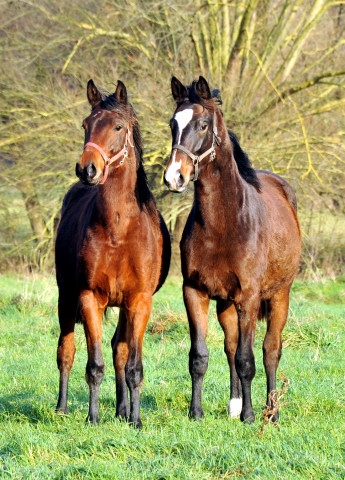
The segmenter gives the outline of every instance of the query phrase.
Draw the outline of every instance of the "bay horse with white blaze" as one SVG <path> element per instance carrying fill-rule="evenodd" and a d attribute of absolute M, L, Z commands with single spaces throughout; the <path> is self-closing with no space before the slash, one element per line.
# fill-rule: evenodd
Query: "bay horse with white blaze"
<path fill-rule="evenodd" d="M 148 187 L 142 163 L 142 149 L 139 125 L 132 105 L 128 102 L 126 87 L 119 80 L 115 93 L 108 96 L 101 94 L 91 79 L 87 87 L 87 96 L 92 108 L 91 114 L 82 122 L 85 132 L 84 151 L 76 167 L 76 174 L 82 180 L 70 188 L 63 202 L 62 213 L 56 240 L 56 271 L 59 294 L 58 308 L 61 332 L 57 352 L 57 361 L 60 372 L 60 382 L 57 412 L 67 413 L 67 396 L 69 375 L 75 355 L 74 330 L 76 320 L 83 323 L 87 343 L 88 359 L 86 367 L 86 380 L 89 386 L 90 394 L 88 421 L 95 424 L 99 421 L 98 404 L 99 387 L 104 375 L 104 364 L 101 345 L 102 327 L 102 316 L 108 306 L 120 307 L 118 324 L 111 342 L 116 379 L 116 416 L 124 418 L 138 428 L 142 425 L 139 413 L 139 396 L 143 378 L 142 355 L 143 336 L 151 312 L 152 296 L 162 285 L 167 275 L 170 261 L 170 240 L 168 231 Z M 129 406 L 127 387 L 130 394 Z"/>
<path fill-rule="evenodd" d="M 281 354 L 281 334 L 287 319 L 290 289 L 298 268 L 301 249 L 301 238 L 297 214 L 297 203 L 293 189 L 284 179 L 270 172 L 253 170 L 247 156 L 242 150 L 235 135 L 226 128 L 217 100 L 218 91 L 211 92 L 207 81 L 202 77 L 187 88 L 173 76 L 172 81 L 172 95 L 178 106 L 170 123 L 172 132 L 172 152 L 165 174 L 165 182 L 172 191 L 183 192 L 191 180 L 195 182 L 194 203 L 186 224 L 180 245 L 183 279 L 183 294 L 190 327 L 191 343 L 189 358 L 189 369 L 192 380 L 192 396 L 189 417 L 203 417 L 201 401 L 203 378 L 207 369 L 209 356 L 205 340 L 207 332 L 207 318 L 210 299 L 216 300 L 218 318 L 225 335 L 224 345 L 230 368 L 230 400 L 228 406 L 230 417 L 240 416 L 242 421 L 252 422 L 255 418 L 251 398 L 251 384 L 256 370 L 253 350 L 256 322 L 258 317 L 264 313 L 267 318 L 267 330 L 263 345 L 264 364 L 267 377 L 267 406 L 273 407 L 276 384 L 276 372 Z M 277 413 L 270 416 L 274 422 L 279 417 Z"/>

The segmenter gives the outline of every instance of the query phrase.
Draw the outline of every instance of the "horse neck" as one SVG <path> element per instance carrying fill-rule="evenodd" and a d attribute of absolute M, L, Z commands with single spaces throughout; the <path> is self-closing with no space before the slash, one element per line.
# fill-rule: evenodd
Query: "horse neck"
<path fill-rule="evenodd" d="M 122 221 L 126 219 L 126 224 L 129 217 L 134 217 L 137 210 L 139 212 L 138 202 L 136 198 L 135 191 L 137 180 L 137 168 L 135 150 L 131 148 L 128 155 L 125 159 L 123 164 L 113 169 L 104 184 L 99 186 L 96 204 L 97 211 L 100 216 L 101 222 L 112 230 L 116 226 L 117 231 L 124 222 Z"/>
<path fill-rule="evenodd" d="M 195 186 L 194 197 L 195 205 L 205 224 L 212 224 L 215 229 L 219 228 L 223 231 L 224 226 L 234 225 L 238 219 L 239 213 L 246 207 L 248 195 L 248 187 L 240 175 L 238 169 L 233 153 L 231 141 L 222 118 L 218 120 L 218 134 L 221 139 L 220 145 L 216 147 L 216 157 L 213 161 L 208 163 L 200 174 Z"/>

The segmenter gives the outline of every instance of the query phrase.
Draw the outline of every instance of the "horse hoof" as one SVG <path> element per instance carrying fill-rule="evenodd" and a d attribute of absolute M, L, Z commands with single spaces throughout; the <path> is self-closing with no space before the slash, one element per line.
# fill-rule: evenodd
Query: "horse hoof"
<path fill-rule="evenodd" d="M 272 415 L 272 414 L 267 415 L 267 417 L 266 417 L 269 422 L 274 423 L 278 421 L 279 419 L 279 411 L 277 412 L 276 413 Z"/>
<path fill-rule="evenodd" d="M 127 422 L 129 420 L 129 416 L 127 414 L 117 413 L 115 414 L 117 415 L 115 415 L 118 420 L 123 422 Z"/>
<path fill-rule="evenodd" d="M 99 419 L 99 415 L 91 415 L 89 414 L 86 419 L 86 422 L 87 424 L 98 425 L 100 420 Z"/>
<path fill-rule="evenodd" d="M 203 408 L 191 408 L 189 412 L 189 418 L 191 419 L 195 419 L 195 420 L 204 418 L 204 413 L 202 409 Z"/>
<path fill-rule="evenodd" d="M 133 428 L 137 429 L 141 429 L 143 426 L 142 422 L 140 418 L 136 419 L 138 420 L 133 420 L 129 419 L 129 423 Z"/>
<path fill-rule="evenodd" d="M 116 417 L 120 419 L 121 420 L 127 421 L 129 418 L 129 408 L 127 407 L 120 407 L 116 409 Z"/>
<path fill-rule="evenodd" d="M 240 420 L 246 424 L 250 424 L 254 423 L 255 419 L 255 415 L 253 411 L 251 412 L 244 413 L 242 412 L 241 411 Z"/>
<path fill-rule="evenodd" d="M 59 415 L 68 415 L 69 412 L 68 407 L 59 407 L 57 406 L 55 410 L 55 413 Z"/>

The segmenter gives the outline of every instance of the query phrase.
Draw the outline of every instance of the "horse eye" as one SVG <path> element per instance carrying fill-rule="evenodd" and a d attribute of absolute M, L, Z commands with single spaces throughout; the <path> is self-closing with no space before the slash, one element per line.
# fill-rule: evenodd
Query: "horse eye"
<path fill-rule="evenodd" d="M 120 131 L 122 128 L 122 126 L 120 125 L 116 125 L 113 129 L 116 131 Z"/>
<path fill-rule="evenodd" d="M 85 131 L 85 127 L 84 122 L 81 126 L 81 129 L 82 127 Z"/>
<path fill-rule="evenodd" d="M 204 131 L 207 129 L 208 125 L 207 123 L 203 124 L 202 124 L 200 128 L 203 132 Z"/>

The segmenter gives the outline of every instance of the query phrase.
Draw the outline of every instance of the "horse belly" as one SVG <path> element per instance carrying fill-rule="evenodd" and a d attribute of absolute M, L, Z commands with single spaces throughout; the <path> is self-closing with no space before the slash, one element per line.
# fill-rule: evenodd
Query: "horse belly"
<path fill-rule="evenodd" d="M 285 237 L 280 234 L 276 234 L 277 242 L 272 242 L 268 254 L 268 260 L 267 267 L 262 284 L 261 295 L 263 299 L 269 299 L 276 292 L 287 286 L 291 285 L 297 273 L 300 259 L 301 249 L 301 243 L 299 230 L 291 224 L 291 228 L 289 231 L 290 235 Z M 291 235 L 294 231 L 295 235 Z"/>

